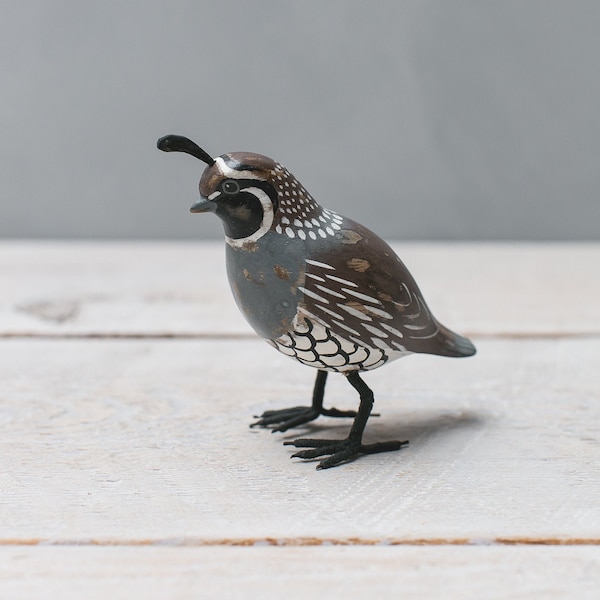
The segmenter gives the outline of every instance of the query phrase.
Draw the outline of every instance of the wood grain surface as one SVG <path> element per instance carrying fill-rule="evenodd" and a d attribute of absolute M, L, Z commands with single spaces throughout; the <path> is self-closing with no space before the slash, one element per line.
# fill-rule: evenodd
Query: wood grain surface
<path fill-rule="evenodd" d="M 231 297 L 225 273 L 223 244 L 92 242 L 64 243 L 0 242 L 0 335 L 132 335 L 149 336 L 254 335 L 239 313 Z M 416 279 L 433 313 L 443 322 L 464 334 L 494 336 L 600 335 L 600 303 L 593 300 L 600 295 L 600 244 L 457 244 L 391 244 Z"/>
<path fill-rule="evenodd" d="M 496 546 L 378 547 L 209 547 L 38 547 L 0 547 L 0 588 L 4 600 L 60 598 L 64 600 L 94 598 L 162 600 L 166 598 L 258 598 L 270 600 L 285 598 L 387 598 L 424 599 L 455 598 L 463 600 L 542 599 L 574 598 L 581 600 L 596 600 L 600 584 L 600 556 L 594 546 L 568 547 L 500 547 Z"/>
<path fill-rule="evenodd" d="M 85 597 L 286 597 L 329 596 L 504 598 L 556 597 L 595 598 L 600 585 L 600 362 L 599 245 L 394 245 L 414 273 L 435 314 L 454 329 L 472 335 L 480 352 L 469 361 L 414 355 L 366 375 L 380 417 L 369 420 L 366 441 L 390 438 L 410 439 L 410 445 L 399 452 L 369 456 L 331 470 L 316 472 L 314 462 L 299 462 L 281 442 L 308 432 L 343 437 L 350 423 L 327 417 L 287 435 L 248 428 L 253 416 L 269 409 L 308 403 L 315 374 L 256 339 L 237 313 L 226 284 L 221 244 L 163 244 L 3 242 L 0 246 L 0 489 L 0 598 Z M 342 376 L 330 377 L 325 405 L 355 409 L 358 398 Z"/>

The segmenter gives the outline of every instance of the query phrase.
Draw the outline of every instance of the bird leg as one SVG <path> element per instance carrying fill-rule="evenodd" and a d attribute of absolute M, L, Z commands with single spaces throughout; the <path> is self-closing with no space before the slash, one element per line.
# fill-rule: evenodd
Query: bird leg
<path fill-rule="evenodd" d="M 325 386 L 328 374 L 328 371 L 318 370 L 313 391 L 312 406 L 300 406 L 283 409 L 265 411 L 251 427 L 259 426 L 266 427 L 273 425 L 278 425 L 272 429 L 272 432 L 284 432 L 291 428 L 298 426 L 311 421 L 315 419 L 321 415 L 333 417 L 356 417 L 357 413 L 354 411 L 341 411 L 335 408 L 327 409 L 323 408 L 323 401 Z"/>
<path fill-rule="evenodd" d="M 374 396 L 372 391 L 359 376 L 358 371 L 352 371 L 347 374 L 347 379 L 358 392 L 360 397 L 359 409 L 347 438 L 342 440 L 322 439 L 299 439 L 289 442 L 284 442 L 284 445 L 290 445 L 300 448 L 310 448 L 295 453 L 291 456 L 306 459 L 310 459 L 327 455 L 331 455 L 319 463 L 316 469 L 324 469 L 332 467 L 352 459 L 361 454 L 371 454 L 398 450 L 407 445 L 409 441 L 390 441 L 364 445 L 362 441 L 363 433 L 374 403 Z"/>

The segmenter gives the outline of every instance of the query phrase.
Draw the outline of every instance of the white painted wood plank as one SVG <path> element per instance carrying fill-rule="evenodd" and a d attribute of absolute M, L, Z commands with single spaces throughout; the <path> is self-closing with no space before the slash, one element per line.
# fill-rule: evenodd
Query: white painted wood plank
<path fill-rule="evenodd" d="M 0 335 L 36 334 L 57 335 L 72 334 L 179 335 L 252 333 L 234 306 L 226 280 L 223 243 L 25 242 L 1 242 L 0 250 Z M 600 334 L 600 276 L 600 244 L 464 244 L 393 244 L 396 250 L 416 277 L 434 313 L 452 328 L 470 334 Z"/>
<path fill-rule="evenodd" d="M 295 436 L 248 429 L 249 417 L 266 409 L 305 403 L 309 398 L 314 372 L 284 357 L 260 341 L 10 340 L 0 342 L 0 443 L 1 469 L 0 540 L 102 542 L 256 540 L 313 538 L 319 540 L 360 539 L 367 542 L 428 540 L 473 541 L 600 538 L 600 399 L 599 340 L 514 341 L 482 340 L 478 357 L 464 361 L 422 356 L 409 357 L 365 376 L 376 393 L 376 408 L 383 416 L 368 423 L 367 440 L 408 437 L 412 445 L 400 452 L 370 456 L 331 470 L 317 472 L 313 465 L 289 460 L 291 451 L 280 443 Z M 325 403 L 343 408 L 356 407 L 356 396 L 342 376 L 332 377 Z M 322 419 L 309 433 L 343 437 L 348 425 L 337 420 Z"/>
<path fill-rule="evenodd" d="M 6 242 L 0 245 L 0 288 L 3 292 L 0 302 L 0 333 L 19 334 L 191 334 L 252 332 L 238 312 L 230 295 L 224 265 L 224 244 L 93 242 Z"/>
<path fill-rule="evenodd" d="M 132 547 L 0 547 L 0 596 L 5 600 L 38 599 L 47 598 L 103 600 L 207 598 L 279 599 L 332 598 L 358 599 L 373 598 L 433 599 L 458 597 L 462 600 L 556 598 L 597 599 L 600 586 L 600 547 L 451 547 L 374 547 L 248 548 L 216 547 L 206 548 Z"/>

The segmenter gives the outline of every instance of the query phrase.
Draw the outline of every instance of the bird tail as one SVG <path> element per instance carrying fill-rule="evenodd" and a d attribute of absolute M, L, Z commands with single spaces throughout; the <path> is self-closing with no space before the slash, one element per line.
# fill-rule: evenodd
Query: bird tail
<path fill-rule="evenodd" d="M 476 349 L 474 345 L 469 339 L 454 332 L 440 325 L 440 333 L 437 337 L 439 344 L 439 354 L 444 356 L 453 357 L 468 357 L 476 354 Z"/>

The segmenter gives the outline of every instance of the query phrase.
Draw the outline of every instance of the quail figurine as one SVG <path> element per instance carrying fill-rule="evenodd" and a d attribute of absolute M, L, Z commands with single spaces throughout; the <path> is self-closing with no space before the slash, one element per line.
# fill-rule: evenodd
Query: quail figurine
<path fill-rule="evenodd" d="M 189 209 L 194 213 L 214 212 L 222 221 L 225 235 L 227 272 L 232 292 L 239 309 L 258 335 L 283 354 L 317 370 L 311 406 L 265 411 L 252 426 L 269 427 L 275 432 L 283 432 L 313 420 L 321 415 L 354 418 L 348 437 L 344 439 L 299 439 L 285 443 L 300 449 L 292 456 L 304 459 L 323 458 L 317 469 L 331 468 L 361 455 L 400 450 L 408 441 L 391 441 L 363 444 L 363 434 L 374 403 L 374 394 L 359 375 L 412 353 L 424 353 L 452 357 L 469 357 L 477 351 L 468 339 L 449 330 L 434 318 L 411 274 L 387 243 L 365 227 L 320 205 L 302 185 L 283 165 L 263 155 L 245 152 L 232 152 L 214 158 L 186 137 L 168 134 L 157 142 L 163 152 L 186 152 L 207 164 L 199 182 L 200 199 Z M 342 411 L 322 406 L 326 380 L 329 372 L 343 374 L 360 397 L 358 411 Z"/>

